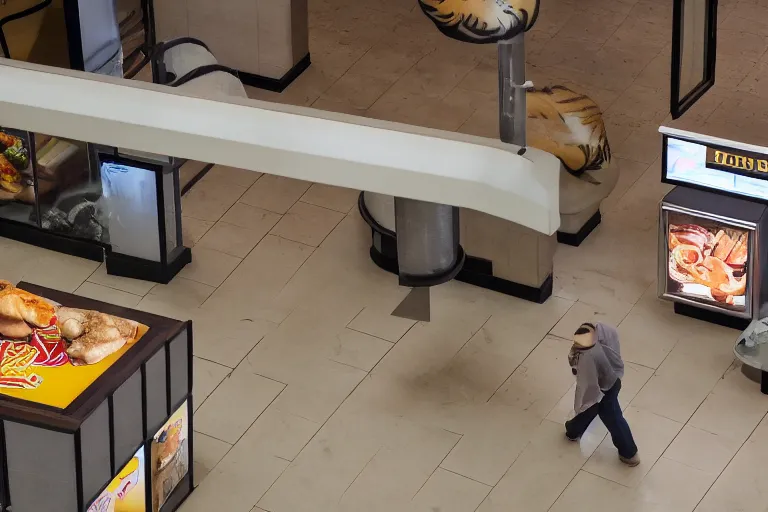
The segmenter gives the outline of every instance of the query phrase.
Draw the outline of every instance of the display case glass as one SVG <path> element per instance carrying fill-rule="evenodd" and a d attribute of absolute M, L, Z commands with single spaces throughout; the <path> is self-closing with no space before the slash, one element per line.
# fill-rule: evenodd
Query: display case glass
<path fill-rule="evenodd" d="M 66 9 L 71 0 L 12 0 L 0 4 L 0 56 L 33 63 L 64 68 L 72 67 L 69 50 L 70 44 Z"/>
<path fill-rule="evenodd" d="M 0 128 L 0 217 L 22 223 L 31 224 L 36 224 L 36 191 L 33 167 L 34 153 L 33 143 L 29 133 L 22 131 L 6 128 Z"/>
<path fill-rule="evenodd" d="M 751 311 L 750 297 L 752 277 L 750 273 L 751 262 L 754 257 L 754 229 L 725 222 L 716 218 L 684 212 L 665 204 L 662 208 L 662 221 L 666 235 L 662 252 L 666 259 L 664 296 L 682 299 L 688 302 L 705 304 L 742 315 L 749 315 Z"/>
<path fill-rule="evenodd" d="M 107 244 L 109 240 L 108 232 L 105 228 L 104 214 L 100 200 L 102 196 L 102 186 L 99 170 L 94 160 L 94 153 L 92 147 L 84 142 L 41 134 L 34 134 L 36 152 L 35 165 L 40 219 L 39 226 L 46 231 L 75 238 Z"/>
<path fill-rule="evenodd" d="M 0 3 L 0 56 L 43 65 L 80 70 L 119 77 L 133 76 L 144 63 L 154 42 L 154 32 L 151 28 L 152 9 L 150 0 L 15 0 Z"/>

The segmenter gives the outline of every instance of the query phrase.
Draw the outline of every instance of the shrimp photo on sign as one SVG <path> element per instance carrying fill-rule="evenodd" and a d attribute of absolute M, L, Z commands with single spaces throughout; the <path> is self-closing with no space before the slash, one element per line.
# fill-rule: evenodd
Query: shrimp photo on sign
<path fill-rule="evenodd" d="M 699 301 L 714 303 L 721 307 L 741 312 L 746 311 L 747 277 L 747 265 L 750 255 L 750 230 L 733 227 L 717 221 L 670 211 L 668 221 L 668 268 L 667 293 Z"/>

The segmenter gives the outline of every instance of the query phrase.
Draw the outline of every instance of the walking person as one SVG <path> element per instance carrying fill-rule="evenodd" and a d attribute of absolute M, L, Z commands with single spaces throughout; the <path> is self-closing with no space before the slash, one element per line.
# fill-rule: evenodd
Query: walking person
<path fill-rule="evenodd" d="M 599 416 L 609 432 L 622 462 L 631 467 L 637 466 L 640 462 L 638 451 L 629 426 L 623 415 L 618 399 L 622 378 L 624 374 L 624 363 L 621 357 L 618 331 L 614 328 L 600 323 L 596 324 L 584 323 L 575 332 L 569 358 L 569 363 L 576 378 L 576 389 L 574 407 L 576 416 L 565 423 L 567 439 L 578 442 L 595 417 Z"/>

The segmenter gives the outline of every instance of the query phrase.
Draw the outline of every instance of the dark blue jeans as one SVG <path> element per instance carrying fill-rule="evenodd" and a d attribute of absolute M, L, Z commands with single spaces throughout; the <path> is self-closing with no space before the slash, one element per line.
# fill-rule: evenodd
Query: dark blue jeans
<path fill-rule="evenodd" d="M 618 395 L 621 388 L 621 381 L 617 380 L 613 387 L 605 393 L 601 401 L 566 422 L 566 434 L 573 439 L 581 437 L 592 422 L 598 415 L 610 433 L 613 443 L 618 450 L 619 455 L 626 458 L 633 458 L 638 451 L 629 426 L 623 415 L 618 399 Z"/>

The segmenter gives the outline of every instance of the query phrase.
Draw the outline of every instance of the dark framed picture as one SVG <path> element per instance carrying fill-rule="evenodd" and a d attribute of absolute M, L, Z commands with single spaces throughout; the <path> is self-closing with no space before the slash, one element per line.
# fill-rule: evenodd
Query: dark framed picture
<path fill-rule="evenodd" d="M 673 33 L 671 67 L 670 111 L 673 119 L 677 119 L 685 112 L 713 86 L 715 80 L 717 14 L 717 0 L 674 0 L 673 9 Z"/>

